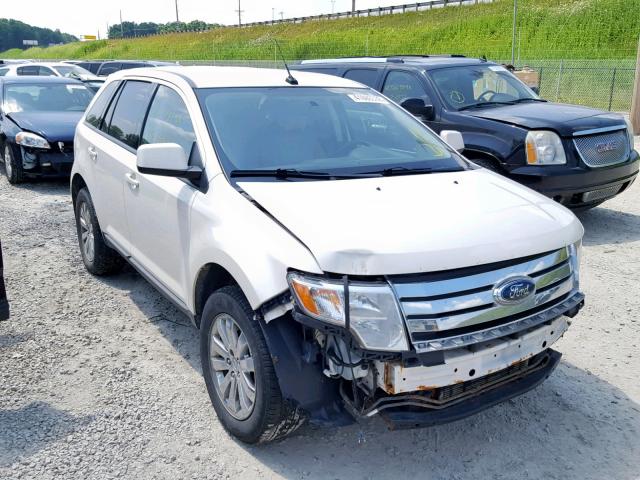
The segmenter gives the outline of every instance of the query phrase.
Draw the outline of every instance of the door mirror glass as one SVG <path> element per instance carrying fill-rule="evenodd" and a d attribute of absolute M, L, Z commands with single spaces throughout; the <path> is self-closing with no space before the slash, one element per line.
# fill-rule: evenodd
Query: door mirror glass
<path fill-rule="evenodd" d="M 462 135 L 459 131 L 451 130 L 444 130 L 440 132 L 440 137 L 450 146 L 454 149 L 459 152 L 463 151 L 465 147 L 464 141 Z"/>
<path fill-rule="evenodd" d="M 432 120 L 434 110 L 433 105 L 429 105 L 425 104 L 424 100 L 417 98 L 410 98 L 403 101 L 400 105 L 406 110 L 415 116 L 419 116 L 423 117 L 428 120 Z"/>
<path fill-rule="evenodd" d="M 139 147 L 137 151 L 137 168 L 140 173 L 154 175 L 175 177 L 193 180 L 198 180 L 202 173 L 202 169 L 198 167 L 189 167 L 187 155 L 182 147 L 175 143 L 158 143 L 156 144 L 146 144 Z"/>

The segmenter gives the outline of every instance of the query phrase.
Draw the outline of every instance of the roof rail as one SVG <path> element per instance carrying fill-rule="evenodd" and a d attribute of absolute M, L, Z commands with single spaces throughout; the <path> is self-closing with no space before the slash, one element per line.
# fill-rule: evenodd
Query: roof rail
<path fill-rule="evenodd" d="M 401 54 L 399 55 L 371 56 L 364 56 L 342 57 L 323 59 L 302 60 L 300 64 L 343 63 L 347 62 L 352 63 L 372 63 L 377 62 L 404 63 L 404 60 L 427 58 L 466 58 L 466 55 L 456 54 L 442 54 L 430 55 L 408 54 Z"/>

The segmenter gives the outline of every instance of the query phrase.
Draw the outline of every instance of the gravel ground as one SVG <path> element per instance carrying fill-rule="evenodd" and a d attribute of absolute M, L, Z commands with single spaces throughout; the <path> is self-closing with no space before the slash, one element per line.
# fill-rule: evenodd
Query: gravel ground
<path fill-rule="evenodd" d="M 229 438 L 216 419 L 201 376 L 197 334 L 188 321 L 131 269 L 109 280 L 94 278 L 84 270 L 78 251 L 67 184 L 41 182 L 11 188 L 3 175 L 0 181 L 0 236 L 4 246 L 8 292 L 12 309 L 12 320 L 0 324 L 0 479 L 125 478 L 137 479 L 294 478 L 362 479 L 371 478 L 461 478 L 640 479 L 640 321 L 637 313 L 640 309 L 640 181 L 620 197 L 581 215 L 586 231 L 581 279 L 588 303 L 557 347 L 564 355 L 562 363 L 549 380 L 532 392 L 471 418 L 448 425 L 426 429 L 390 432 L 378 418 L 341 429 L 305 427 L 290 439 L 262 447 L 247 447 Z"/>

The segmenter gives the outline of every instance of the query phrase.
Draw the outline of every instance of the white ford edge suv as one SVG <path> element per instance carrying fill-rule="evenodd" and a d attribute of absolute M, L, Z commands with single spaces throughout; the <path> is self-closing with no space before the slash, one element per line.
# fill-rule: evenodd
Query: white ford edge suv
<path fill-rule="evenodd" d="M 341 425 L 363 416 L 382 415 L 393 428 L 434 425 L 465 417 L 536 387 L 555 369 L 561 355 L 549 347 L 561 337 L 585 300 L 579 289 L 579 256 L 583 227 L 570 211 L 541 195 L 467 161 L 456 150 L 460 136 L 448 131 L 446 144 L 418 120 L 380 94 L 360 84 L 332 76 L 295 71 L 295 79 L 279 70 L 218 67 L 166 67 L 123 71 L 110 76 L 77 127 L 71 186 L 81 253 L 86 268 L 95 275 L 114 274 L 126 260 L 183 311 L 200 330 L 203 374 L 211 400 L 223 427 L 245 442 L 268 441 L 289 433 L 306 420 L 327 425 Z"/>

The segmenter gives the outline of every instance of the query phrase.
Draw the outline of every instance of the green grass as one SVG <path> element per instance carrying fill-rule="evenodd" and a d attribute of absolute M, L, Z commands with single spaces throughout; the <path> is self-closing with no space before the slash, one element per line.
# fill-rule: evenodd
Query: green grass
<path fill-rule="evenodd" d="M 497 0 L 493 3 L 442 8 L 425 11 L 376 17 L 313 21 L 304 23 L 244 28 L 221 28 L 207 32 L 171 34 L 136 39 L 106 40 L 88 43 L 79 42 L 48 48 L 14 49 L 0 54 L 5 58 L 98 59 L 125 58 L 211 61 L 215 60 L 274 59 L 273 37 L 279 40 L 287 57 L 297 59 L 330 56 L 363 55 L 381 55 L 397 53 L 458 53 L 476 56 L 485 55 L 490 58 L 511 58 L 511 42 L 512 0 Z M 518 51 L 521 58 L 534 59 L 626 59 L 635 58 L 640 25 L 640 0 L 519 0 L 519 30 Z"/>

